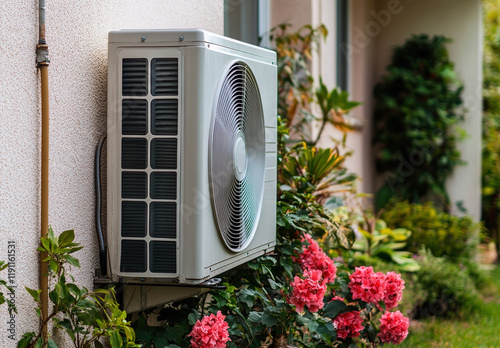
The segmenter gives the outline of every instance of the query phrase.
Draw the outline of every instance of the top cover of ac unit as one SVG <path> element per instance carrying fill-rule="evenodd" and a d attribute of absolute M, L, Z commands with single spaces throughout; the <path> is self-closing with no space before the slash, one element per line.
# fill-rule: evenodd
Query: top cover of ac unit
<path fill-rule="evenodd" d="M 275 52 L 200 30 L 123 30 L 109 33 L 108 117 L 107 234 L 110 273 L 113 281 L 118 282 L 199 284 L 220 273 L 273 250 L 275 245 L 277 130 L 277 65 Z"/>

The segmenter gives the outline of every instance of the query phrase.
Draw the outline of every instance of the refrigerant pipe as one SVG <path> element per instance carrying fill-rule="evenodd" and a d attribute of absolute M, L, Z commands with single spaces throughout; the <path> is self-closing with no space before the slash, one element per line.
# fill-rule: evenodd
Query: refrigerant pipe
<path fill-rule="evenodd" d="M 49 164 L 49 96 L 48 73 L 48 68 L 50 60 L 48 54 L 48 47 L 45 35 L 45 0 L 39 0 L 39 39 L 36 48 L 36 61 L 37 67 L 40 71 L 41 97 L 41 200 L 40 204 L 41 208 L 41 224 L 40 237 L 46 237 L 48 232 L 48 220 Z M 42 290 L 40 294 L 42 332 L 42 340 L 47 343 L 47 326 L 45 322 L 48 316 L 48 274 L 47 262 L 43 260 L 47 257 L 46 253 L 40 253 L 40 289 Z"/>

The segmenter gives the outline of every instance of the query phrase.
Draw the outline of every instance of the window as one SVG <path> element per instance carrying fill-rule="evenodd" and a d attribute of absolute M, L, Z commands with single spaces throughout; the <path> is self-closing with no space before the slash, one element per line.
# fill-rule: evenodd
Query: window
<path fill-rule="evenodd" d="M 259 23 L 259 3 L 262 1 L 256 0 L 224 0 L 224 35 L 232 38 L 256 45 L 259 45 L 259 36 L 260 32 Z"/>
<path fill-rule="evenodd" d="M 349 44 L 348 39 L 348 19 L 349 13 L 348 9 L 349 5 L 349 0 L 337 0 L 336 5 L 336 40 L 337 44 L 336 55 L 336 82 L 337 86 L 346 91 L 348 90 L 349 71 L 348 58 L 349 54 L 348 50 Z"/>

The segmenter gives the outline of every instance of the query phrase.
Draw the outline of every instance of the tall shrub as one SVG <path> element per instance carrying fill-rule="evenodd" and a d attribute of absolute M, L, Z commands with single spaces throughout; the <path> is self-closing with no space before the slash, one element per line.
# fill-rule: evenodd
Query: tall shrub
<path fill-rule="evenodd" d="M 374 95 L 377 103 L 374 112 L 374 143 L 377 149 L 376 160 L 377 171 L 384 176 L 385 184 L 376 195 L 376 206 L 381 209 L 394 195 L 414 202 L 433 201 L 443 208 L 447 208 L 449 201 L 445 186 L 446 179 L 452 172 L 455 166 L 462 162 L 456 144 L 460 137 L 455 126 L 463 117 L 460 107 L 462 103 L 461 94 L 463 87 L 458 81 L 445 46 L 450 40 L 442 36 L 417 35 L 412 37 L 401 46 L 395 49 L 391 63 L 387 68 L 388 74 L 374 87 Z"/>
<path fill-rule="evenodd" d="M 500 21 L 500 8 L 496 0 L 483 0 L 484 12 L 484 57 L 483 72 L 484 76 L 483 85 L 483 141 L 482 164 L 482 218 L 485 223 L 485 227 L 490 231 L 490 235 L 499 247 L 500 185 L 500 136 Z"/>
<path fill-rule="evenodd" d="M 458 217 L 442 212 L 436 210 L 431 203 L 423 204 L 411 204 L 407 202 L 399 202 L 389 206 L 381 215 L 390 228 L 399 227 L 406 228 L 412 232 L 411 236 L 406 247 L 411 252 L 416 253 L 423 247 L 431 251 L 433 255 L 438 257 L 445 256 L 454 261 L 472 260 L 475 256 L 477 244 L 477 238 L 481 226 L 468 217 Z"/>

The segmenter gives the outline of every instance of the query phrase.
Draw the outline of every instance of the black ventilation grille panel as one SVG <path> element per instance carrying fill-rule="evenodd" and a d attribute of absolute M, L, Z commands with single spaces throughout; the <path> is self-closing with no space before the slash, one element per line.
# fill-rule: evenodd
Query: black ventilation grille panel
<path fill-rule="evenodd" d="M 146 242 L 143 240 L 122 240 L 121 245 L 121 255 L 120 272 L 126 272 L 137 273 L 146 272 L 147 268 L 147 255 Z"/>
<path fill-rule="evenodd" d="M 176 273 L 176 243 L 168 241 L 165 242 L 161 241 L 150 241 L 150 271 L 156 273 Z"/>
<path fill-rule="evenodd" d="M 155 135 L 177 135 L 178 129 L 178 103 L 177 99 L 156 99 L 152 101 L 151 109 L 152 121 L 152 128 L 151 132 Z"/>
<path fill-rule="evenodd" d="M 177 176 L 175 172 L 153 172 L 150 177 L 151 181 L 150 194 L 153 199 L 175 200 L 177 194 L 176 190 L 177 184 Z"/>
<path fill-rule="evenodd" d="M 137 199 L 145 199 L 147 191 L 147 174 L 143 172 L 122 172 L 122 198 Z"/>
<path fill-rule="evenodd" d="M 122 62 L 122 96 L 147 96 L 147 89 L 148 63 L 147 59 L 143 58 L 125 58 Z"/>
<path fill-rule="evenodd" d="M 177 169 L 177 138 L 157 138 L 152 140 L 151 149 L 151 167 L 154 169 Z"/>
<path fill-rule="evenodd" d="M 147 135 L 148 103 L 146 99 L 122 99 L 122 135 Z"/>
<path fill-rule="evenodd" d="M 176 239 L 176 215 L 177 207 L 175 202 L 152 202 L 150 205 L 150 236 L 158 238 L 165 238 Z"/>
<path fill-rule="evenodd" d="M 152 96 L 177 96 L 178 92 L 178 58 L 154 58 L 151 63 Z"/>
<path fill-rule="evenodd" d="M 122 212 L 121 227 L 122 225 L 121 233 L 122 237 L 146 237 L 147 217 L 147 206 L 146 202 L 142 201 L 122 201 Z"/>
<path fill-rule="evenodd" d="M 144 138 L 122 138 L 122 154 L 121 158 L 122 162 L 122 169 L 147 169 L 148 149 L 148 141 Z"/>
<path fill-rule="evenodd" d="M 120 271 L 124 273 L 145 273 L 141 277 L 160 277 L 160 273 L 167 273 L 169 277 L 178 274 L 178 221 L 177 217 L 179 206 L 178 196 L 179 178 L 178 172 L 179 130 L 179 93 L 181 86 L 179 79 L 179 71 L 180 61 L 178 57 L 154 57 L 150 56 L 145 58 L 122 58 L 122 78 L 121 89 L 118 93 L 121 105 L 121 124 L 120 159 L 121 190 L 119 230 L 121 254 Z"/>

